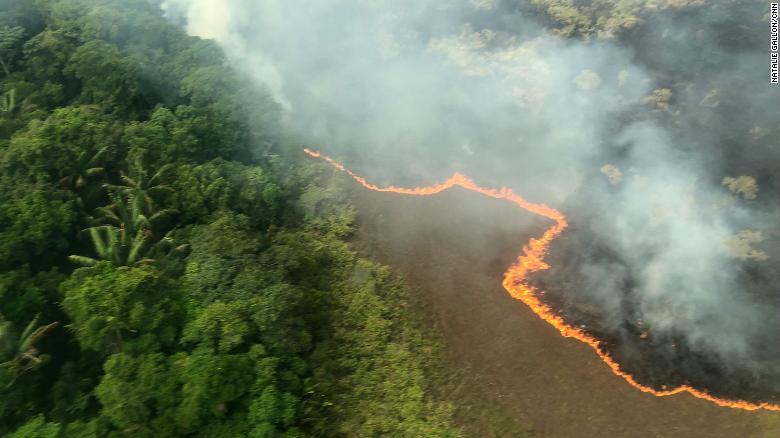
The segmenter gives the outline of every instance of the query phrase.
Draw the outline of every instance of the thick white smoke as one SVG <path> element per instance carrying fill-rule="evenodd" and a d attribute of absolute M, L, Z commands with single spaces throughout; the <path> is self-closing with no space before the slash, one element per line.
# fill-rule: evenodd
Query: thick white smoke
<path fill-rule="evenodd" d="M 645 99 L 657 87 L 633 60 L 635 53 L 610 41 L 575 42 L 554 37 L 525 18 L 499 9 L 492 1 L 382 0 L 166 0 L 162 6 L 171 14 L 185 15 L 189 33 L 219 41 L 236 67 L 252 74 L 283 105 L 289 129 L 311 145 L 339 159 L 379 183 L 420 184 L 442 180 L 454 170 L 464 171 L 486 185 L 508 185 L 528 198 L 557 207 L 570 204 L 590 212 L 592 231 L 615 251 L 619 262 L 588 261 L 578 268 L 585 280 L 578 292 L 603 306 L 604 314 L 613 315 L 615 328 L 621 323 L 626 284 L 631 282 L 638 315 L 651 330 L 685 334 L 692 348 L 726 357 L 748 357 L 764 311 L 739 289 L 732 261 L 723 243 L 737 232 L 730 218 L 743 216 L 733 204 L 719 208 L 728 192 L 706 180 L 705 170 L 694 156 L 679 152 L 671 135 L 654 122 L 634 115 L 653 106 Z M 665 105 L 663 92 L 656 94 L 656 109 Z M 571 198 L 587 192 L 587 206 Z M 612 184 L 598 169 L 614 160 L 614 165 L 604 168 Z M 577 212 L 570 212 L 570 221 L 577 223 Z"/>

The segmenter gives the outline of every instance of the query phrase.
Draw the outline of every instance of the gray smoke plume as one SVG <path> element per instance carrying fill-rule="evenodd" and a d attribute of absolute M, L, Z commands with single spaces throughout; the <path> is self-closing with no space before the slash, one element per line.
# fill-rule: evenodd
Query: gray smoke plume
<path fill-rule="evenodd" d="M 217 40 L 237 68 L 251 74 L 284 108 L 287 127 L 305 143 L 335 157 L 376 183 L 427 184 L 441 180 L 458 169 L 485 185 L 508 186 L 529 199 L 563 209 L 575 226 L 580 221 L 595 245 L 608 248 L 611 257 L 580 257 L 575 270 L 580 283 L 572 298 L 600 306 L 604 328 L 618 330 L 629 319 L 663 340 L 665 333 L 683 337 L 689 348 L 736 366 L 756 365 L 768 324 L 776 330 L 776 313 L 765 300 L 778 294 L 744 286 L 744 264 L 775 264 L 760 244 L 771 232 L 775 211 L 773 197 L 773 180 L 750 181 L 750 165 L 734 168 L 734 164 L 777 159 L 780 149 L 765 146 L 777 132 L 779 93 L 768 84 L 768 32 L 732 27 L 746 36 L 735 43 L 722 36 L 718 27 L 747 7 L 745 14 L 760 17 L 768 10 L 761 1 L 747 6 L 694 6 L 696 14 L 657 13 L 653 27 L 646 26 L 625 38 L 578 40 L 558 37 L 506 1 L 360 0 L 166 0 L 162 5 L 171 18 L 184 20 L 190 34 Z M 765 138 L 765 143 L 743 148 L 749 138 Z"/>

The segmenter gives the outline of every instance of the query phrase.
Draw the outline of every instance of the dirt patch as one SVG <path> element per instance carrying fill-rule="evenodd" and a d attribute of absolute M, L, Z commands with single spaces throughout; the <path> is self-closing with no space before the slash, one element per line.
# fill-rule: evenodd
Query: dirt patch
<path fill-rule="evenodd" d="M 611 373 L 590 348 L 577 341 L 564 338 L 520 302 L 512 299 L 501 286 L 502 273 L 518 254 L 521 245 L 542 232 L 549 224 L 546 220 L 526 212 L 513 205 L 456 188 L 433 197 L 415 197 L 356 190 L 352 199 L 359 213 L 359 229 L 355 244 L 361 252 L 393 267 L 405 276 L 410 284 L 419 290 L 428 318 L 443 336 L 445 355 L 460 377 L 451 385 L 467 396 L 459 408 L 458 417 L 470 436 L 509 436 L 530 427 L 535 437 L 759 437 L 780 436 L 780 413 L 750 412 L 721 408 L 686 394 L 661 398 L 639 392 Z M 485 406 L 510 420 L 502 422 L 480 412 Z"/>

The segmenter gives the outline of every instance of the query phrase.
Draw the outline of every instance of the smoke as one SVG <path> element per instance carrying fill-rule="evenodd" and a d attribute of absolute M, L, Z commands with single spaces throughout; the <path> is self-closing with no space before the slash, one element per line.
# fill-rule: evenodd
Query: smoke
<path fill-rule="evenodd" d="M 748 206 L 720 183 L 727 171 L 750 172 L 732 164 L 777 157 L 777 148 L 730 151 L 729 146 L 754 134 L 770 135 L 780 119 L 774 109 L 763 111 L 752 104 L 777 105 L 778 93 L 768 93 L 768 54 L 764 56 L 755 33 L 732 24 L 740 38 L 734 43 L 721 35 L 726 18 L 740 15 L 727 8 L 696 6 L 697 14 L 657 13 L 654 24 L 635 31 L 634 39 L 580 40 L 558 38 L 506 1 L 370 0 L 166 0 L 161 6 L 172 17 L 184 17 L 189 33 L 219 41 L 236 67 L 250 74 L 282 104 L 289 131 L 308 144 L 338 158 L 376 183 L 427 184 L 442 180 L 457 169 L 486 185 L 508 185 L 529 199 L 562 209 L 588 241 L 565 248 L 579 264 L 568 269 L 579 283 L 569 300 L 594 303 L 602 309 L 604 328 L 618 331 L 628 322 L 641 325 L 659 339 L 681 335 L 691 349 L 737 367 L 754 363 L 772 317 L 765 288 L 758 292 L 744 286 L 744 262 L 736 260 L 726 243 L 742 229 L 768 227 L 775 210 Z"/>

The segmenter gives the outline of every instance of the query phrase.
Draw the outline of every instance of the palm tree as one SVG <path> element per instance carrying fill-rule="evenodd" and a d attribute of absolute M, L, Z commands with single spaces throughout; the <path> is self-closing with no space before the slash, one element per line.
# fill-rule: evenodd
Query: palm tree
<path fill-rule="evenodd" d="M 106 145 L 93 154 L 86 151 L 80 153 L 76 161 L 76 165 L 74 171 L 70 174 L 60 179 L 59 184 L 62 186 L 73 190 L 82 189 L 88 184 L 89 180 L 97 176 L 105 174 L 105 169 L 102 164 L 109 149 Z"/>
<path fill-rule="evenodd" d="M 13 384 L 17 377 L 24 372 L 37 368 L 46 362 L 50 357 L 45 354 L 41 354 L 36 345 L 39 341 L 58 326 L 60 322 L 56 321 L 47 325 L 38 326 L 38 315 L 29 323 L 21 334 L 17 335 L 12 323 L 5 320 L 0 314 L 0 371 L 5 371 L 10 378 L 9 386 Z"/>
<path fill-rule="evenodd" d="M 138 210 L 143 214 L 151 216 L 157 211 L 157 205 L 158 197 L 164 194 L 173 192 L 172 188 L 163 182 L 168 173 L 173 167 L 172 163 L 161 166 L 151 177 L 148 177 L 148 173 L 143 167 L 140 160 L 135 160 L 129 168 L 127 173 L 121 172 L 121 184 L 117 185 L 108 185 L 109 188 L 123 195 L 132 200 L 133 208 Z"/>
<path fill-rule="evenodd" d="M 158 197 L 173 190 L 163 181 L 172 165 L 163 165 L 150 178 L 139 160 L 135 160 L 128 171 L 121 174 L 121 184 L 116 185 L 106 184 L 110 192 L 111 204 L 97 209 L 96 225 L 86 229 L 90 237 L 98 257 L 94 258 L 76 255 L 71 255 L 69 259 L 81 265 L 90 266 L 101 260 L 107 260 L 116 266 L 132 266 L 145 263 L 153 263 L 165 257 L 185 251 L 188 245 L 176 246 L 172 235 L 174 230 L 163 231 L 168 218 L 178 213 L 173 209 L 158 209 Z"/>
<path fill-rule="evenodd" d="M 112 193 L 113 203 L 97 210 L 103 215 L 96 221 L 103 223 L 86 229 L 89 234 L 98 258 L 94 258 L 76 255 L 71 255 L 69 259 L 81 265 L 92 266 L 100 260 L 107 260 L 116 266 L 131 266 L 147 263 L 154 263 L 160 258 L 182 252 L 189 246 L 183 245 L 176 246 L 172 235 L 174 230 L 170 230 L 158 239 L 154 232 L 154 225 L 166 217 L 174 214 L 176 210 L 168 209 L 155 212 L 148 219 L 141 210 L 143 203 L 134 202 L 133 196 L 124 197 L 118 193 Z"/>

